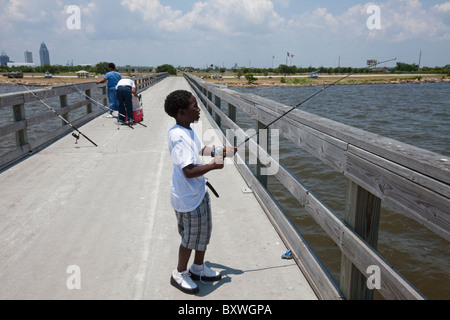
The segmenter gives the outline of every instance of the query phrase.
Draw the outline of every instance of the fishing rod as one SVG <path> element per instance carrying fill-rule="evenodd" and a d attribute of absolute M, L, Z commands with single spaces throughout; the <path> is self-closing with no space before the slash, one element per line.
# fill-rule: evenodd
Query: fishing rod
<path fill-rule="evenodd" d="M 30 93 L 43 104 L 64 122 L 72 128 L 74 132 L 72 134 L 73 137 L 76 138 L 76 143 L 77 145 L 79 139 L 81 135 L 96 147 L 98 147 L 98 145 L 94 142 L 66 119 L 60 115 L 57 111 L 41 99 L 32 91 L 26 86 L 22 85 L 26 90 Z M 12 75 L 11 75 L 13 78 L 17 80 L 17 78 Z"/>
<path fill-rule="evenodd" d="M 356 74 L 356 72 L 352 72 L 328 85 L 324 86 L 323 88 L 307 98 L 295 106 L 276 119 L 271 122 L 263 128 L 259 130 L 258 131 L 257 133 L 247 138 L 243 143 L 238 146 L 238 148 L 245 144 L 251 139 L 260 135 L 260 132 L 265 130 L 267 129 L 272 125 L 288 115 L 290 113 L 298 108 L 305 103 L 309 101 L 315 97 L 329 88 L 336 85 L 338 83 L 355 74 Z M 393 58 L 395 59 L 390 59 L 385 61 L 379 62 L 378 62 L 372 66 L 375 66 L 396 60 L 398 58 Z"/>
<path fill-rule="evenodd" d="M 94 104 L 99 108 L 106 113 L 110 112 L 113 117 L 120 121 L 120 120 L 119 116 L 121 115 L 125 118 L 127 117 L 119 112 L 117 116 L 113 116 L 112 113 L 114 110 L 107 106 L 102 104 L 91 97 L 84 92 L 80 89 L 74 84 L 70 83 L 66 83 L 60 79 L 58 78 L 57 78 L 60 82 L 66 85 L 70 86 L 73 91 L 83 97 L 88 101 Z M 132 129 L 134 129 L 132 125 L 124 122 L 125 126 L 126 125 Z M 140 122 L 136 122 L 136 124 L 138 124 L 144 127 L 148 127 Z M 106 108 L 107 110 L 103 109 Z M 74 90 L 76 89 L 77 91 Z"/>

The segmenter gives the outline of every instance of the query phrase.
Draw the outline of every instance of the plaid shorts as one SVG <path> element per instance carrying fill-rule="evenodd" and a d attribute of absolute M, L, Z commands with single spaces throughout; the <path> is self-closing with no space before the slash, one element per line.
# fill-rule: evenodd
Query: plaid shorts
<path fill-rule="evenodd" d="M 191 212 L 186 213 L 182 213 L 175 211 L 178 223 L 178 231 L 182 239 L 182 246 L 188 249 L 202 251 L 206 251 L 207 246 L 211 238 L 212 224 L 210 198 L 208 192 L 207 192 L 201 204 L 196 209 Z"/>

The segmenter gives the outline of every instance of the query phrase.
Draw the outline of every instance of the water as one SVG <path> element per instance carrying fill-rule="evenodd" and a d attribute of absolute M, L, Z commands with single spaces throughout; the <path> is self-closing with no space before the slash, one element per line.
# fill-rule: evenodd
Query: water
<path fill-rule="evenodd" d="M 32 141 L 42 137 L 56 130 L 62 126 L 63 122 L 59 117 L 55 116 L 34 126 L 29 127 L 27 132 L 29 141 Z M 25 114 L 27 119 L 45 113 L 53 112 L 40 101 L 35 102 L 25 104 Z M 0 137 L 0 156 L 16 148 L 15 134 L 13 133 L 8 135 Z M 8 107 L 0 109 L 0 127 L 10 124 L 14 122 L 13 109 L 12 107 Z M 0 95 L 3 94 L 17 92 L 29 92 L 24 86 L 0 86 Z M 85 106 L 69 113 L 69 122 L 73 121 L 82 117 L 87 114 Z M 68 106 L 84 100 L 84 96 L 75 92 L 68 95 Z M 59 97 L 44 100 L 49 106 L 56 110 L 60 108 L 60 101 Z M 102 93 L 100 89 L 92 90 L 93 94 L 92 98 L 100 102 Z M 30 90 L 44 89 L 41 87 L 26 87 Z M 93 104 L 93 111 L 96 107 Z"/>
<path fill-rule="evenodd" d="M 307 103 L 302 105 L 300 109 L 317 115 L 447 156 L 450 156 L 450 84 L 432 84 L 378 85 L 339 86 L 330 88 Z M 404 215 L 383 204 L 381 215 L 378 252 L 411 283 L 429 299 L 450 299 L 449 270 L 450 264 L 449 243 Z M 316 195 L 341 218 L 344 216 L 345 202 L 346 178 L 331 169 L 287 140 L 280 139 L 280 162 L 295 175 Z M 339 249 L 309 215 L 277 180 L 269 177 L 268 188 L 311 246 L 338 281 L 342 254 Z M 284 104 L 293 107 L 319 90 L 319 87 L 268 87 L 266 88 L 235 88 L 238 92 L 256 94 Z M 255 121 L 239 111 L 237 123 L 244 129 L 255 128 Z M 381 297 L 376 293 L 376 299 Z"/>

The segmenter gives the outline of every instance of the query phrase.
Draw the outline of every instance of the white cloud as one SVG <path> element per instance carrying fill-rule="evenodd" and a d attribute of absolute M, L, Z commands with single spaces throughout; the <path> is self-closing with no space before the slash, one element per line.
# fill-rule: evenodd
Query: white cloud
<path fill-rule="evenodd" d="M 289 7 L 291 1 L 289 0 L 274 0 L 274 3 L 278 4 L 279 6 L 280 4 L 280 7 L 284 8 L 284 9 Z"/>
<path fill-rule="evenodd" d="M 58 7 L 61 5 L 61 1 L 54 1 L 46 0 L 38 1 L 16 0 L 9 0 L 6 4 L 2 5 L 2 17 L 11 21 L 19 21 L 29 23 L 34 23 L 44 21 L 52 15 L 44 8 L 49 7 Z"/>
<path fill-rule="evenodd" d="M 279 25 L 284 20 L 275 12 L 273 3 L 268 0 L 217 0 L 199 1 L 194 4 L 191 11 L 184 14 L 180 11 L 173 10 L 170 6 L 161 6 L 160 1 L 154 0 L 149 1 L 143 0 L 132 0 L 121 3 L 131 11 L 135 12 L 139 11 L 145 21 L 150 20 L 153 22 L 157 22 L 162 31 L 173 32 L 187 32 L 193 30 L 204 32 L 217 32 L 221 34 L 238 36 L 239 35 L 251 33 L 266 33 Z"/>
<path fill-rule="evenodd" d="M 381 10 L 381 30 L 368 30 L 366 22 L 370 15 L 366 13 L 368 6 L 373 4 L 372 2 L 354 6 L 338 16 L 328 12 L 328 8 L 318 8 L 311 12 L 306 12 L 289 20 L 289 26 L 305 33 L 307 29 L 318 30 L 322 30 L 321 33 L 324 39 L 334 39 L 338 36 L 341 39 L 345 38 L 364 37 L 368 39 L 381 39 L 389 41 L 402 41 L 419 38 L 441 40 L 448 36 L 450 29 L 440 18 L 435 15 L 432 11 L 444 12 L 450 9 L 450 1 L 432 8 L 433 10 L 427 10 L 422 7 L 422 3 L 418 0 L 390 0 L 386 2 L 378 4 Z"/>
<path fill-rule="evenodd" d="M 180 15 L 182 11 L 174 10 L 169 6 L 162 6 L 159 0 L 125 0 L 121 2 L 122 6 L 126 8 L 132 12 L 139 12 L 142 16 L 145 21 L 156 21 L 160 19 L 173 19 Z"/>
<path fill-rule="evenodd" d="M 422 3 L 418 0 L 401 0 L 399 5 L 398 1 L 390 0 L 381 7 L 383 16 L 383 23 L 385 26 L 386 36 L 390 33 L 395 41 L 403 41 L 413 39 L 442 40 L 449 31 L 450 33 L 450 27 L 443 22 L 439 17 L 432 13 L 433 10 L 428 11 L 422 7 Z"/>
<path fill-rule="evenodd" d="M 437 12 L 442 13 L 446 13 L 450 12 L 450 1 L 444 3 L 435 5 L 432 9 Z"/>

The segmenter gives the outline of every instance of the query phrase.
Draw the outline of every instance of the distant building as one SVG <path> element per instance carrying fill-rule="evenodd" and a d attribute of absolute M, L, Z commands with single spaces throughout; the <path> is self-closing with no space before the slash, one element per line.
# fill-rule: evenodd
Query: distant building
<path fill-rule="evenodd" d="M 25 63 L 33 63 L 33 61 L 32 52 L 27 51 L 26 50 L 24 54 L 25 58 Z"/>
<path fill-rule="evenodd" d="M 40 48 L 39 52 L 40 54 L 40 58 L 41 66 L 46 65 L 50 65 L 50 62 L 49 51 L 47 48 L 47 47 L 44 42 L 42 42 Z"/>
<path fill-rule="evenodd" d="M 2 51 L 2 53 L 0 57 L 0 65 L 7 66 L 8 62 L 10 62 L 9 58 L 6 54 L 5 51 Z"/>
<path fill-rule="evenodd" d="M 7 65 L 9 67 L 36 67 L 35 63 L 31 63 L 15 62 L 8 62 Z"/>

